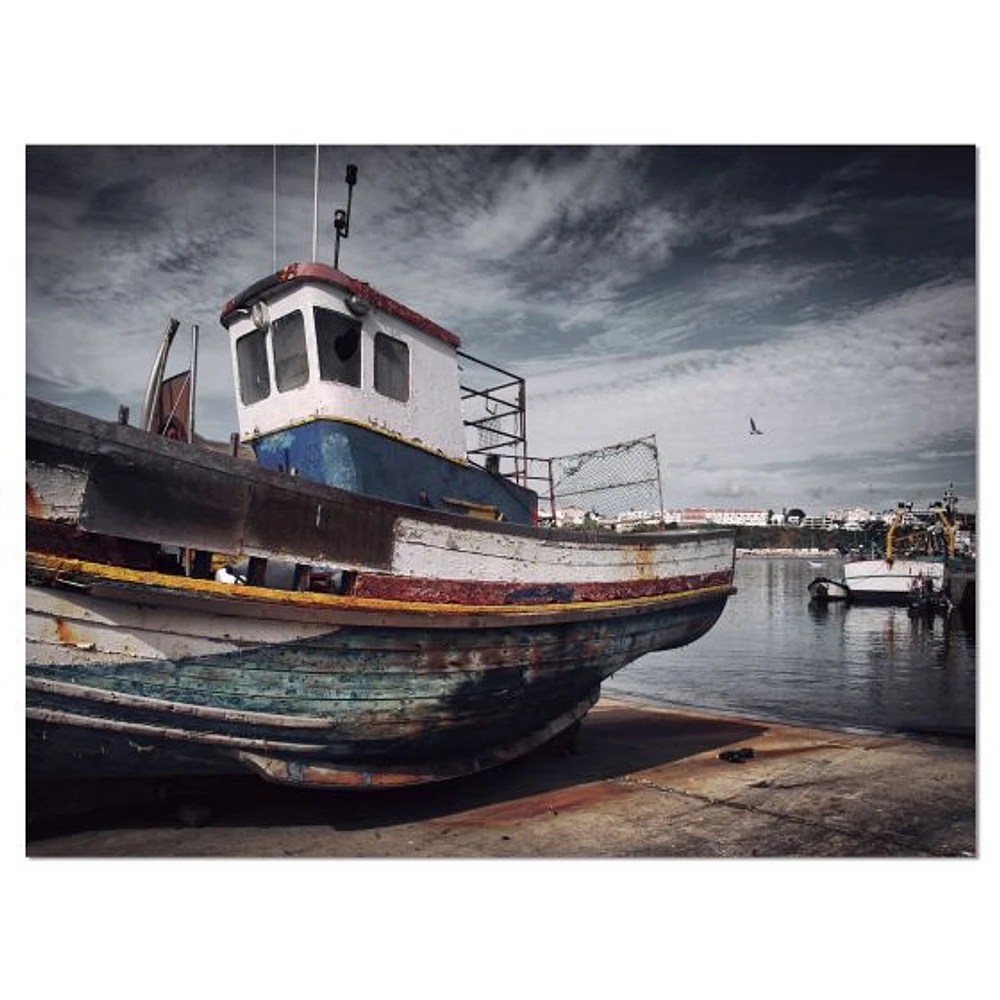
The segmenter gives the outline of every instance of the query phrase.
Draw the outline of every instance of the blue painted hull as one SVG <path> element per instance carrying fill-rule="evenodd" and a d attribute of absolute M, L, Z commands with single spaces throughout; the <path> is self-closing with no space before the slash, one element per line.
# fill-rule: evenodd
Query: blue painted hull
<path fill-rule="evenodd" d="M 361 426 L 332 420 L 316 420 L 256 438 L 252 443 L 258 464 L 265 468 L 281 471 L 292 469 L 301 477 L 360 494 L 421 507 L 456 512 L 454 499 L 497 508 L 508 522 L 531 525 L 537 510 L 537 499 L 533 492 L 476 466 L 462 464 Z"/>

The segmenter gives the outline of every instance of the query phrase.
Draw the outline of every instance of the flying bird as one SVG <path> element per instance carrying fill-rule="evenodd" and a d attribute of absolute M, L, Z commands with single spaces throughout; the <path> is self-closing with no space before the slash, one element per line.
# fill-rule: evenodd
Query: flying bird
<path fill-rule="evenodd" d="M 751 416 L 750 421 L 750 435 L 759 435 L 763 434 L 763 431 L 759 430 L 756 425 L 754 420 Z"/>

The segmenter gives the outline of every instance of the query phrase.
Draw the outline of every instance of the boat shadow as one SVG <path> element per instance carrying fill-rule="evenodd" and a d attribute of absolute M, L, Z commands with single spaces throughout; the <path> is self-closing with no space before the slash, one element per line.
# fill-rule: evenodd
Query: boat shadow
<path fill-rule="evenodd" d="M 573 747 L 550 743 L 524 757 L 481 773 L 436 784 L 368 792 L 302 789 L 266 783 L 251 775 L 186 778 L 76 781 L 62 790 L 53 785 L 34 787 L 28 776 L 28 842 L 86 831 L 209 825 L 214 829 L 320 826 L 347 831 L 382 828 L 482 811 L 484 820 L 495 814 L 507 820 L 593 800 L 608 788 L 605 783 L 758 736 L 768 727 L 740 720 L 697 716 L 679 712 L 653 711 L 618 704 L 594 710 L 584 721 Z"/>

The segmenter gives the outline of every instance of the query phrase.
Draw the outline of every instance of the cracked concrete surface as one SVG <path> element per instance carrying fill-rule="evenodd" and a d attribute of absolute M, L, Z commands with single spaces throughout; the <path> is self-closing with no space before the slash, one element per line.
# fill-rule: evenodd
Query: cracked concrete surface
<path fill-rule="evenodd" d="M 660 708 L 604 697 L 585 720 L 574 754 L 547 748 L 519 761 L 473 777 L 431 786 L 373 793 L 309 792 L 266 785 L 254 777 L 103 785 L 29 789 L 28 857 L 127 857 L 532 858 L 679 857 L 971 857 L 976 855 L 976 752 L 969 746 L 839 732 Z M 753 750 L 744 762 L 726 762 L 718 754 L 733 748 Z"/>

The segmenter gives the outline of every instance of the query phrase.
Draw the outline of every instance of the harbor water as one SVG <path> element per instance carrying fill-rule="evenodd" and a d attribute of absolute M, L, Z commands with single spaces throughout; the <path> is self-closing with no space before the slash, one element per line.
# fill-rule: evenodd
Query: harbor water
<path fill-rule="evenodd" d="M 835 602 L 825 606 L 810 603 L 806 586 L 818 575 L 841 578 L 841 563 L 834 558 L 819 566 L 804 558 L 738 558 L 735 583 L 738 590 L 711 631 L 688 647 L 646 655 L 604 683 L 603 690 L 610 695 L 626 695 L 669 706 L 701 709 L 782 722 L 801 723 L 835 729 L 974 740 L 976 720 L 976 651 L 974 626 L 954 611 L 950 616 L 912 617 L 907 607 L 863 606 Z"/>

